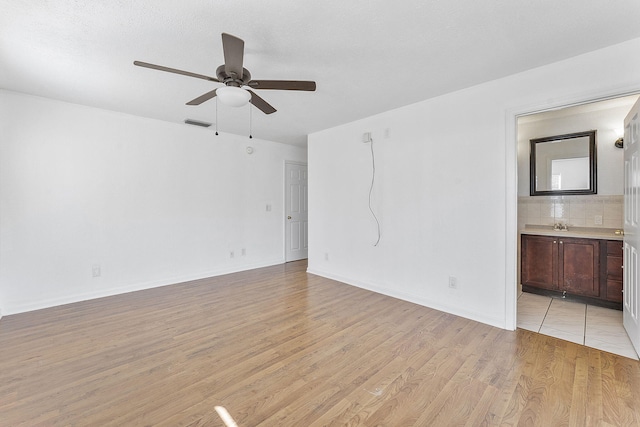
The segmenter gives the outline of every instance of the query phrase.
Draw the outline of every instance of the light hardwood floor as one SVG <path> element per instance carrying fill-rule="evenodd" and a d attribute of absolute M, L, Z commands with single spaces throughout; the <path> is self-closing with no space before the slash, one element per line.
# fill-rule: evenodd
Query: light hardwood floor
<path fill-rule="evenodd" d="M 348 425 L 377 426 L 529 425 L 534 426 L 640 425 L 640 362 L 525 330 L 506 331 L 305 273 L 306 262 L 299 262 L 4 317 L 0 322 L 0 426 L 225 426 L 215 408 L 224 407 L 239 427 Z"/>

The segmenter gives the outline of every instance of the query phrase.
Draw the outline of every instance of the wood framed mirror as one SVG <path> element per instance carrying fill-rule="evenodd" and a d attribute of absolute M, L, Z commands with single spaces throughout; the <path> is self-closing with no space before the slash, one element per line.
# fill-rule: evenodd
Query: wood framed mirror
<path fill-rule="evenodd" d="M 530 141 L 530 196 L 553 195 L 576 195 L 597 194 L 596 130 L 532 139 Z"/>

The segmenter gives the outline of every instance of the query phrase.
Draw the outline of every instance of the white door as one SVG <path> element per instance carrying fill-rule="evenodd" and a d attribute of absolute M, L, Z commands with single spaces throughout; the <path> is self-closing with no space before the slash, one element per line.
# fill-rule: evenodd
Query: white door
<path fill-rule="evenodd" d="M 638 252 L 640 248 L 640 106 L 640 99 L 633 107 L 625 119 L 624 145 L 624 255 L 623 304 L 623 323 L 637 353 L 640 354 L 640 322 L 639 318 L 640 300 L 639 284 L 640 275 L 638 259 Z"/>
<path fill-rule="evenodd" d="M 286 188 L 285 201 L 286 205 L 285 212 L 285 260 L 286 262 L 308 258 L 308 188 L 307 165 L 295 163 L 285 163 L 285 182 Z"/>

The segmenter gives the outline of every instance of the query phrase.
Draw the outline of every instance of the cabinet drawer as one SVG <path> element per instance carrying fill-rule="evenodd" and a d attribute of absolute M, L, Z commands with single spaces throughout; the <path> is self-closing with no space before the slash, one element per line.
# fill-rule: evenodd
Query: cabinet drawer
<path fill-rule="evenodd" d="M 607 279 L 622 280 L 623 275 L 623 271 L 622 267 L 623 263 L 623 258 L 618 256 L 607 256 Z"/>
<path fill-rule="evenodd" d="M 622 289 L 623 291 L 623 285 L 622 281 L 614 280 L 607 280 L 607 300 L 612 301 L 618 302 L 622 302 L 623 298 Z"/>
<path fill-rule="evenodd" d="M 621 241 L 609 241 L 611 240 L 607 241 L 607 254 L 609 255 L 622 257 L 623 255 L 623 245 Z"/>

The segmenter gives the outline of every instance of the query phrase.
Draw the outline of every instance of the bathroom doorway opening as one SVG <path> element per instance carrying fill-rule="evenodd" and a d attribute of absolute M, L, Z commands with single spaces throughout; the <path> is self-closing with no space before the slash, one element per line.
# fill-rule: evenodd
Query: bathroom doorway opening
<path fill-rule="evenodd" d="M 516 293 L 516 327 L 559 337 L 586 345 L 593 343 L 596 338 L 589 337 L 586 324 L 570 326 L 565 317 L 557 324 L 560 314 L 574 313 L 576 318 L 588 319 L 594 315 L 616 315 L 611 312 L 604 312 L 597 306 L 571 306 L 565 301 L 558 301 L 538 295 L 528 294 L 521 301 L 522 287 L 520 278 L 521 248 L 521 232 L 531 226 L 553 229 L 554 224 L 565 224 L 569 227 L 623 229 L 623 194 L 624 190 L 623 165 L 623 151 L 614 144 L 623 134 L 624 118 L 638 98 L 637 93 L 589 101 L 548 110 L 516 115 L 517 194 Z M 598 180 L 597 195 L 581 196 L 530 196 L 530 139 L 581 132 L 587 130 L 597 130 L 597 176 Z M 618 317 L 622 320 L 622 311 Z"/>

